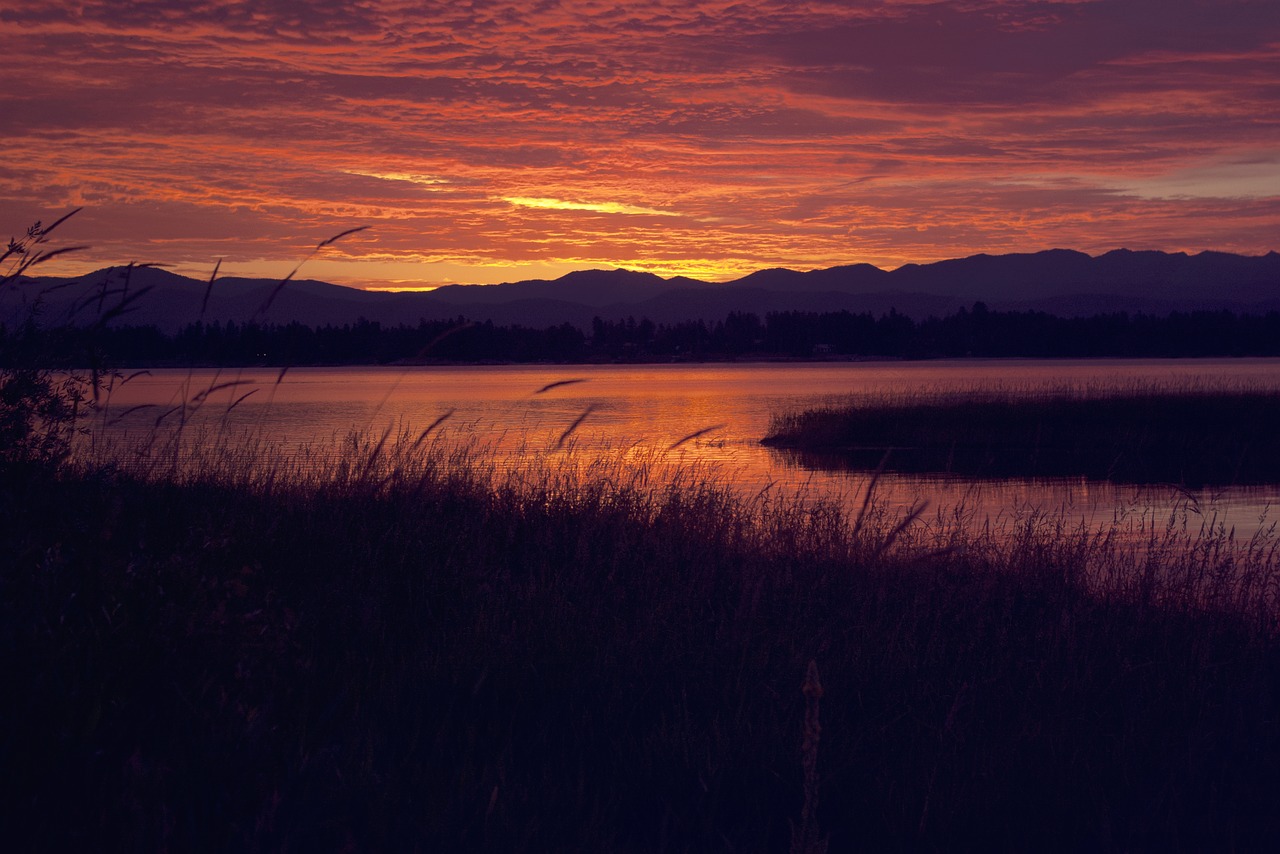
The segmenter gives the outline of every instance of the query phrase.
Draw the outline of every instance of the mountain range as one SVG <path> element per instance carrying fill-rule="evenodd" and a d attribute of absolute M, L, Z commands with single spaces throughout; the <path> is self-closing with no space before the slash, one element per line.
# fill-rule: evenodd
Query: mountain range
<path fill-rule="evenodd" d="M 980 300 L 996 310 L 1037 310 L 1061 316 L 1081 316 L 1122 311 L 1164 315 L 1176 310 L 1228 310 L 1244 314 L 1280 310 L 1280 254 L 1245 256 L 1214 252 L 1195 254 L 1116 250 L 1096 257 L 1062 248 L 1033 253 L 975 256 L 926 264 L 908 264 L 888 272 L 867 263 L 801 272 L 782 268 L 762 270 L 730 282 L 717 283 L 617 269 L 572 272 L 554 280 L 530 280 L 494 285 L 448 285 L 429 292 L 373 292 L 312 280 L 279 280 L 225 277 L 210 283 L 181 276 L 156 267 L 109 268 L 74 278 L 39 277 L 19 280 L 0 290 L 0 322 L 23 320 L 38 302 L 42 318 L 92 320 L 101 306 L 110 306 L 126 292 L 134 297 L 115 323 L 156 326 L 170 333 L 195 320 L 342 325 L 363 318 L 390 326 L 453 318 L 540 327 L 569 323 L 588 329 L 594 316 L 611 320 L 646 317 L 657 323 L 722 319 L 731 312 L 830 311 L 883 314 L 892 310 L 916 318 L 947 315 Z"/>

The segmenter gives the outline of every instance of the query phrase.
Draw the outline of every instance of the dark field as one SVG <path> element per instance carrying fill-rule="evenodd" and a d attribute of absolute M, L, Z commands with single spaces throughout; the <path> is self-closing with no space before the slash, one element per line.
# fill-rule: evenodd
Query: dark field
<path fill-rule="evenodd" d="M 214 450 L 178 464 L 160 448 L 116 464 L 14 465 L 0 478 L 0 641 L 8 687 L 0 699 L 0 820 L 10 850 L 787 850 L 805 807 L 803 739 L 816 766 L 809 830 L 835 850 L 1260 850 L 1280 839 L 1280 650 L 1274 638 L 1278 568 L 1273 540 L 1233 543 L 1220 531 L 1184 536 L 1175 526 L 1135 544 L 1112 533 L 1072 531 L 1044 517 L 1002 532 L 940 527 L 894 516 L 871 502 L 861 518 L 791 502 L 745 504 L 694 475 L 608 465 L 553 464 L 495 476 L 482 459 L 430 442 L 351 444 L 333 468 L 308 472 L 266 452 L 241 459 Z M 824 690 L 807 698 L 821 718 L 821 741 L 805 735 L 804 676 L 814 661 Z"/>
<path fill-rule="evenodd" d="M 951 473 L 976 478 L 1041 477 L 1079 477 L 1135 483 L 1172 483 L 1188 487 L 1280 483 L 1280 394 L 1272 392 L 1203 392 L 1182 394 L 1142 391 L 1118 396 L 1048 396 L 1040 399 L 989 397 L 973 397 L 872 402 L 864 405 L 801 412 L 777 418 L 765 443 L 794 455 L 804 465 L 821 468 L 873 469 L 882 463 L 890 471 Z"/>

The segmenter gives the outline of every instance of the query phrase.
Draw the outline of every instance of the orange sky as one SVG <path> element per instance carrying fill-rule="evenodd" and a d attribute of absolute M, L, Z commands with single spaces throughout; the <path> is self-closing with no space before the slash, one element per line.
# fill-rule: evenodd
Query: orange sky
<path fill-rule="evenodd" d="M 812 268 L 867 261 L 885 267 L 957 256 L 1065 247 L 1096 253 L 1118 248 L 1261 253 L 1280 247 L 1280 3 L 1270 0 L 1071 0 L 1039 2 L 733 2 L 722 0 L 472 2 L 148 0 L 43 0 L 26 8 L 0 7 L 1 124 L 0 205 L 9 234 L 84 205 L 59 236 L 93 248 L 43 269 L 61 275 L 130 260 L 167 263 L 179 272 L 206 277 L 220 258 L 224 274 L 283 275 L 319 241 L 348 228 L 371 225 L 308 262 L 304 276 L 367 286 L 426 286 L 446 282 L 487 283 L 558 275 L 571 269 L 619 266 L 723 281 L 763 267 Z"/>

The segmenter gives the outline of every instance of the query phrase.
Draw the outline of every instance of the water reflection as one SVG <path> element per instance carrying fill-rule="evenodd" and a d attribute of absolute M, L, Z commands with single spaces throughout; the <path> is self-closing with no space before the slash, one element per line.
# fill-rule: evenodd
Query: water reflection
<path fill-rule="evenodd" d="M 182 420 L 228 435 L 259 434 L 286 448 L 338 442 L 352 431 L 414 434 L 452 411 L 443 428 L 457 441 L 481 441 L 498 462 L 597 454 L 691 466 L 749 497 L 764 493 L 804 493 L 857 503 L 870 477 L 867 472 L 821 469 L 760 445 L 774 414 L 877 396 L 1001 391 L 1012 394 L 1132 388 L 1280 388 L 1280 359 L 1172 361 L 1155 360 L 1059 362 L 1005 361 L 713 365 L 346 368 L 273 369 L 153 371 L 114 388 L 95 429 L 104 434 L 142 438 Z M 876 486 L 879 499 L 904 508 L 926 499 L 935 513 L 958 507 L 978 518 L 999 518 L 1033 509 L 1067 513 L 1084 524 L 1104 524 L 1137 508 L 1153 514 L 1191 511 L 1252 533 L 1280 494 L 1276 487 L 1186 491 L 1170 486 L 1125 486 L 1074 479 L 985 481 L 937 476 L 884 475 Z M 228 383 L 193 406 L 186 406 L 203 393 Z"/>

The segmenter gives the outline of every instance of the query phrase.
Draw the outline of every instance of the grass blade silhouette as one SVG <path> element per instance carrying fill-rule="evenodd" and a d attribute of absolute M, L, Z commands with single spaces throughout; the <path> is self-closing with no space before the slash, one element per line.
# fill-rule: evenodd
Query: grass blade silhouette
<path fill-rule="evenodd" d="M 725 427 L 726 425 L 722 423 L 703 428 L 693 432 L 678 440 L 667 448 L 668 451 L 674 450 L 679 447 L 702 436 Z"/>
<path fill-rule="evenodd" d="M 455 414 L 456 409 L 450 409 L 441 415 L 425 428 L 414 443 L 413 447 L 417 447 L 433 432 L 447 420 Z"/>
<path fill-rule="evenodd" d="M 557 449 L 561 449 L 570 436 L 574 433 L 592 412 L 596 408 L 594 404 L 586 407 L 583 411 L 566 429 L 560 436 L 557 441 L 555 447 Z"/>
<path fill-rule="evenodd" d="M 312 258 L 321 250 L 333 244 L 337 241 L 345 237 L 368 229 L 371 226 L 361 226 L 346 230 L 322 241 L 275 286 L 255 313 L 255 318 L 267 312 L 287 283 L 292 280 L 306 262 Z"/>
<path fill-rule="evenodd" d="M 205 316 L 213 285 L 220 269 L 222 259 L 218 259 L 206 286 L 203 296 L 199 318 L 202 320 Z"/>
<path fill-rule="evenodd" d="M 546 385 L 533 392 L 534 395 L 539 395 L 560 387 L 582 383 L 588 380 L 585 378 L 574 378 L 572 379 L 562 380 L 553 382 Z"/>

